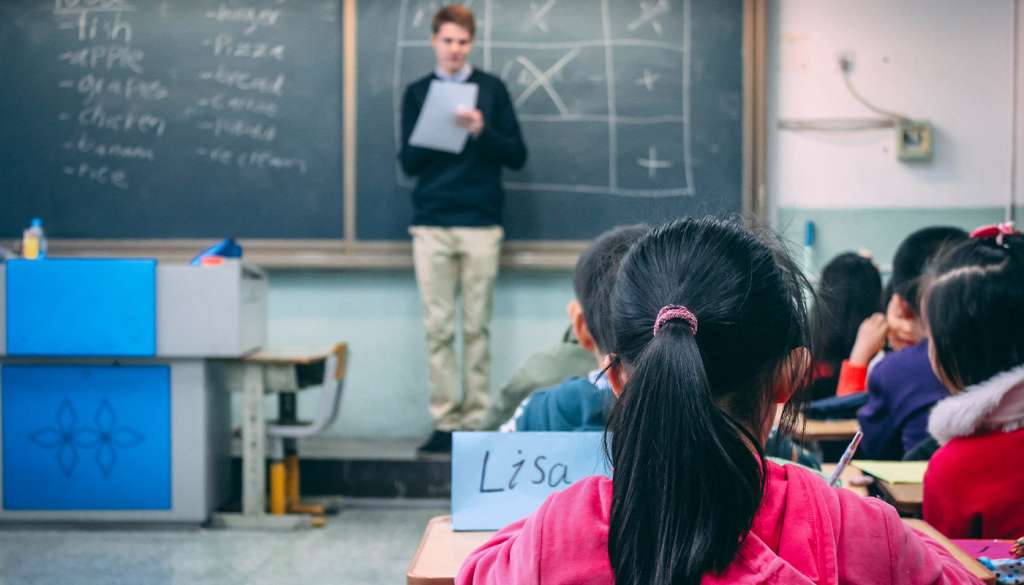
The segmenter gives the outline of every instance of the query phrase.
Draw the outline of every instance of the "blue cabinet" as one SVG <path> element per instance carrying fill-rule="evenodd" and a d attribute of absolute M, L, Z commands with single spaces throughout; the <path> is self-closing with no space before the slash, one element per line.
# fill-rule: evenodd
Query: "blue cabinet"
<path fill-rule="evenodd" d="M 164 365 L 81 365 L 5 364 L 0 371 L 2 402 L 3 508 L 7 510 L 168 510 L 172 508 L 171 397 L 171 367 Z"/>
<path fill-rule="evenodd" d="M 6 336 L 7 354 L 14 356 L 155 356 L 156 349 L 156 261 L 150 260 L 98 259 L 55 259 L 34 261 L 16 260 L 7 263 L 6 288 Z"/>

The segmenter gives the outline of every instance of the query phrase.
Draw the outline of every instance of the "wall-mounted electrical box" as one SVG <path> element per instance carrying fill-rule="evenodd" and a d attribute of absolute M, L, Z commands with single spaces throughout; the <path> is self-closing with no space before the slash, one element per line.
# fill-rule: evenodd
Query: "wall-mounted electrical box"
<path fill-rule="evenodd" d="M 897 123 L 896 148 L 898 159 L 902 161 L 913 161 L 928 160 L 932 158 L 933 151 L 932 128 L 928 121 L 920 120 L 904 120 Z"/>

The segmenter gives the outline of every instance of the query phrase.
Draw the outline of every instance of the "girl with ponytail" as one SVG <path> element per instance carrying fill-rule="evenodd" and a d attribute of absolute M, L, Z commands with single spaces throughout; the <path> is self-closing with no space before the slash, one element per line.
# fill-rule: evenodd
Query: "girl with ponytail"
<path fill-rule="evenodd" d="M 1003 224 L 976 229 L 971 238 L 957 245 L 938 258 L 927 275 L 922 305 L 928 325 L 929 351 L 934 371 L 954 396 L 939 401 L 929 415 L 928 430 L 942 446 L 932 455 L 925 478 L 923 506 L 925 519 L 951 538 L 1017 538 L 1024 534 L 1024 408 L 1024 239 L 1011 225 Z"/>
<path fill-rule="evenodd" d="M 533 515 L 509 526 L 468 557 L 455 581 L 459 584 L 562 584 L 677 585 L 704 583 L 871 584 L 977 583 L 941 546 L 904 525 L 890 505 L 827 485 L 820 476 L 797 465 L 779 465 L 765 458 L 763 448 L 777 409 L 805 382 L 810 358 L 805 347 L 806 316 L 801 275 L 784 254 L 734 223 L 708 218 L 680 220 L 652 231 L 632 247 L 618 272 L 612 304 L 614 335 L 609 380 L 618 398 L 609 420 L 607 440 L 614 478 L 589 477 L 548 498 Z M 793 419 L 790 407 L 783 422 Z"/>

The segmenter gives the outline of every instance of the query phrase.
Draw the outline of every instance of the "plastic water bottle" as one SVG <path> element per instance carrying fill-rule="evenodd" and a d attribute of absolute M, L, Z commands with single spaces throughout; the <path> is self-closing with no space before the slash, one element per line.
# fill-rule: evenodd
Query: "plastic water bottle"
<path fill-rule="evenodd" d="M 23 231 L 22 254 L 25 259 L 45 259 L 47 250 L 47 244 L 41 218 L 33 218 L 30 227 Z"/>

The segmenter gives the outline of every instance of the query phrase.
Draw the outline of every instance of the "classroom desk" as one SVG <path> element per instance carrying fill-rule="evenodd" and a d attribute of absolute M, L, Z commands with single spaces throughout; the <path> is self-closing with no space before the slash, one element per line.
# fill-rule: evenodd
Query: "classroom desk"
<path fill-rule="evenodd" d="M 892 483 L 876 478 L 875 483 L 881 495 L 894 506 L 901 515 L 918 518 L 922 516 L 923 484 L 919 483 Z"/>
<path fill-rule="evenodd" d="M 847 465 L 843 470 L 840 475 L 841 486 L 861 496 L 866 497 L 869 495 L 867 486 L 855 486 L 850 483 L 852 479 L 860 478 L 863 475 L 861 471 L 851 466 Z M 827 477 L 830 476 L 837 464 L 829 463 L 827 464 L 822 464 L 822 471 Z"/>
<path fill-rule="evenodd" d="M 850 441 L 860 428 L 857 419 L 839 419 L 819 420 L 807 419 L 798 422 L 794 433 L 797 439 L 803 441 Z"/>
<path fill-rule="evenodd" d="M 990 585 L 996 582 L 995 575 L 971 556 L 930 525 L 923 520 L 917 519 L 903 519 L 904 523 L 926 534 L 939 543 L 945 548 L 962 564 L 976 576 L 985 583 Z"/>
<path fill-rule="evenodd" d="M 495 533 L 490 531 L 470 532 L 454 532 L 451 527 L 451 516 L 437 516 L 429 521 L 419 545 L 407 571 L 407 585 L 453 585 L 455 577 L 463 561 L 473 550 L 487 541 Z M 930 536 L 951 552 L 956 559 L 987 584 L 995 583 L 995 576 L 983 566 L 922 520 L 904 519 L 905 523 Z"/>
<path fill-rule="evenodd" d="M 266 423 L 264 409 L 264 394 L 277 393 L 282 406 L 290 402 L 294 405 L 294 394 L 300 389 L 296 372 L 297 366 L 310 365 L 326 361 L 329 350 L 322 348 L 314 350 L 263 350 L 248 354 L 236 361 L 222 362 L 219 373 L 222 378 L 220 384 L 229 389 L 243 392 L 242 457 L 242 510 L 240 514 L 227 513 L 217 514 L 214 519 L 216 525 L 234 528 L 279 529 L 292 529 L 309 522 L 309 516 L 296 514 L 267 515 L 265 497 Z"/>

